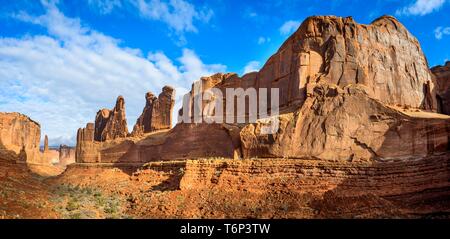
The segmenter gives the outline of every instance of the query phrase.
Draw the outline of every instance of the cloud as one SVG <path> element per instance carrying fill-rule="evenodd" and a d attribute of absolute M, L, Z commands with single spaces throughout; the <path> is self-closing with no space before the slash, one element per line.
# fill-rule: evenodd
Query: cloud
<path fill-rule="evenodd" d="M 245 66 L 243 70 L 243 74 L 246 74 L 252 72 L 259 71 L 259 70 L 261 66 L 260 67 L 260 62 L 258 61 L 252 61 L 248 62 L 246 66 Z"/>
<path fill-rule="evenodd" d="M 88 5 L 98 10 L 100 14 L 108 14 L 112 12 L 115 8 L 121 8 L 122 6 L 122 1 L 120 0 L 88 0 Z"/>
<path fill-rule="evenodd" d="M 202 76 L 226 70 L 225 65 L 203 63 L 193 50 L 183 49 L 178 59 L 171 60 L 162 52 L 152 52 L 145 54 L 138 49 L 123 47 L 119 40 L 103 34 L 83 25 L 80 20 L 66 17 L 54 4 L 44 2 L 46 13 L 40 16 L 31 16 L 24 13 L 16 14 L 14 19 L 41 26 L 47 31 L 46 35 L 28 35 L 18 38 L 0 38 L 0 98 L 0 110 L 9 112 L 17 111 L 28 115 L 42 125 L 42 133 L 49 135 L 51 145 L 63 143 L 73 145 L 77 128 L 93 121 L 97 110 L 101 108 L 113 108 L 117 95 L 123 95 L 126 101 L 128 125 L 131 130 L 145 103 L 144 96 L 147 90 L 158 94 L 164 85 L 172 85 L 176 90 L 178 108 L 183 93 L 188 91 L 193 81 Z"/>
<path fill-rule="evenodd" d="M 417 0 L 412 4 L 396 11 L 396 15 L 405 15 L 407 16 L 412 15 L 423 16 L 431 13 L 438 10 L 444 5 L 445 1 L 446 0 Z"/>
<path fill-rule="evenodd" d="M 297 30 L 301 23 L 299 22 L 301 21 L 289 20 L 291 21 L 286 21 L 279 29 L 281 35 L 288 35 L 292 33 Z"/>
<path fill-rule="evenodd" d="M 98 10 L 102 14 L 108 14 L 116 9 L 127 10 L 131 13 L 136 13 L 144 19 L 159 21 L 163 22 L 166 24 L 179 35 L 185 32 L 198 32 L 198 30 L 194 23 L 199 22 L 208 23 L 214 13 L 212 10 L 204 6 L 199 8 L 185 0 L 89 0 L 88 2 L 91 7 Z"/>
<path fill-rule="evenodd" d="M 450 27 L 438 27 L 434 30 L 435 38 L 439 40 L 445 35 L 450 35 Z"/>
<path fill-rule="evenodd" d="M 259 37 L 257 42 L 259 45 L 270 42 L 271 40 L 271 38 L 261 37 L 263 36 Z"/>

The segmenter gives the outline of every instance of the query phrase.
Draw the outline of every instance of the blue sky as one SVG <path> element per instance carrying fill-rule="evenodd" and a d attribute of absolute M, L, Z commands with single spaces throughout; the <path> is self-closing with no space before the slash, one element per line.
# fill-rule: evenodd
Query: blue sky
<path fill-rule="evenodd" d="M 284 1 L 242 1 L 226 0 L 211 1 L 173 0 L 94 0 L 76 1 L 0 0 L 0 111 L 16 111 L 26 114 L 42 124 L 42 134 L 48 134 L 52 145 L 63 143 L 74 145 L 76 129 L 94 119 L 96 111 L 101 108 L 112 108 L 118 94 L 123 95 L 126 101 L 128 124 L 131 130 L 145 103 L 144 94 L 148 91 L 158 94 L 164 85 L 173 85 L 179 97 L 188 91 L 192 82 L 202 76 L 220 71 L 235 72 L 241 75 L 246 72 L 259 69 L 306 17 L 313 15 L 351 16 L 358 22 L 368 24 L 381 15 L 388 14 L 397 17 L 419 40 L 431 66 L 442 64 L 450 58 L 450 0 L 386 0 L 366 1 L 348 0 L 324 1 L 320 0 Z M 181 106 L 178 98 L 176 108 Z"/>

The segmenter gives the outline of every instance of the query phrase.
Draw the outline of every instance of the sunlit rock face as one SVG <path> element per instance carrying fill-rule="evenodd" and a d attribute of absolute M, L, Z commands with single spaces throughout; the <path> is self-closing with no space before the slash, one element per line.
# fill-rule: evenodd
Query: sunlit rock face
<path fill-rule="evenodd" d="M 41 131 L 39 123 L 35 122 L 27 116 L 19 113 L 4 113 L 0 112 L 0 157 L 13 160 L 17 160 L 25 162 L 33 162 L 40 161 L 40 154 L 39 150 L 40 136 Z"/>

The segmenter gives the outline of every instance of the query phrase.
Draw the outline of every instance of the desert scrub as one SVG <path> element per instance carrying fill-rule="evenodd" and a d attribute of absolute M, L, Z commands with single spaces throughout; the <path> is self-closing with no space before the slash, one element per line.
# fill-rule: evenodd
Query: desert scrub
<path fill-rule="evenodd" d="M 64 184 L 53 188 L 53 193 L 54 197 L 50 200 L 58 205 L 54 207 L 54 211 L 58 213 L 62 218 L 71 219 L 105 218 L 129 218 L 129 216 L 124 214 L 122 205 L 126 200 L 114 193 L 106 194 L 99 189 L 94 187 L 85 187 L 69 185 L 64 185 Z"/>

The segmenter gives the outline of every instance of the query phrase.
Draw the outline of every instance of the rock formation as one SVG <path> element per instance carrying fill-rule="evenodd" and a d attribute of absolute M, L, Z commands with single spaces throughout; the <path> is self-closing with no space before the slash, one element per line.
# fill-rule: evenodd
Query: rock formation
<path fill-rule="evenodd" d="M 162 89 L 162 93 L 156 98 L 151 92 L 146 93 L 145 97 L 146 99 L 146 104 L 141 115 L 137 120 L 132 132 L 132 136 L 137 136 L 159 130 L 166 129 L 170 129 L 172 124 L 172 114 L 173 108 L 175 101 L 175 96 L 174 89 L 168 86 L 166 86 Z"/>
<path fill-rule="evenodd" d="M 260 71 L 247 74 L 241 77 L 235 74 L 217 74 L 210 77 L 203 77 L 201 81 L 202 91 L 214 87 L 220 89 L 224 94 L 225 88 L 241 88 L 245 89 L 278 88 L 280 92 L 280 111 L 300 107 L 306 99 L 306 88 L 309 83 L 327 83 L 336 85 L 342 88 L 349 85 L 358 84 L 370 97 L 378 100 L 385 105 L 408 107 L 436 111 L 437 106 L 435 98 L 435 84 L 428 68 L 427 61 L 416 38 L 411 35 L 403 25 L 394 18 L 389 16 L 384 16 L 367 25 L 357 24 L 351 17 L 345 18 L 326 16 L 308 17 L 295 33 L 286 40 L 277 52 L 268 60 Z"/>
<path fill-rule="evenodd" d="M 115 107 L 111 110 L 105 109 L 98 111 L 96 116 L 95 123 L 95 127 L 94 140 L 99 141 L 111 140 L 113 139 L 126 137 L 128 134 L 128 130 L 126 117 L 125 110 L 125 99 L 120 95 L 117 99 Z"/>
<path fill-rule="evenodd" d="M 76 149 L 72 147 L 70 147 L 66 145 L 60 145 L 59 152 L 59 161 L 60 165 L 65 166 L 75 163 L 75 157 Z"/>
<path fill-rule="evenodd" d="M 33 162 L 40 159 L 39 144 L 40 146 L 40 125 L 28 117 L 18 113 L 4 113 L 0 112 L 0 158 L 5 159 L 16 160 L 24 162 Z"/>
<path fill-rule="evenodd" d="M 450 117 L 437 114 L 436 83 L 428 67 L 426 59 L 417 40 L 394 17 L 384 16 L 367 25 L 356 24 L 353 18 L 327 17 L 309 17 L 266 63 L 260 71 L 247 74 L 241 77 L 232 73 L 224 74 L 220 73 L 200 79 L 199 83 L 193 84 L 188 108 L 180 110 L 180 115 L 188 112 L 193 116 L 194 99 L 209 88 L 217 88 L 226 96 L 226 89 L 261 89 L 279 89 L 280 113 L 277 117 L 280 122 L 278 132 L 271 134 L 261 134 L 261 128 L 267 120 L 258 112 L 258 122 L 209 124 L 203 123 L 180 123 L 168 132 L 155 133 L 144 138 L 125 138 L 101 144 L 94 142 L 76 152 L 87 154 L 79 159 L 83 162 L 144 162 L 166 160 L 216 157 L 233 158 L 289 158 L 318 159 L 328 161 L 384 161 L 394 159 L 421 158 L 447 152 L 449 148 Z M 148 94 L 146 107 L 136 125 L 133 133 L 138 135 L 145 131 L 145 122 L 154 118 L 154 111 L 150 111 L 150 105 L 157 101 L 153 95 Z M 93 139 L 80 139 L 80 145 Z M 210 113 L 202 107 L 201 114 Z M 202 103 L 208 103 L 210 99 L 203 99 Z M 224 98 L 225 107 L 229 100 Z M 195 90 L 200 85 L 200 92 Z"/>
<path fill-rule="evenodd" d="M 444 114 L 450 115 L 450 61 L 449 61 L 443 66 L 437 66 L 432 68 L 431 70 L 434 75 L 436 79 L 437 91 L 436 89 L 437 94 L 438 108 L 439 112 L 443 113 Z"/>
<path fill-rule="evenodd" d="M 342 160 L 346 161 L 403 159 L 404 158 L 422 158 L 435 153 L 443 153 L 448 150 L 450 130 L 450 118 L 434 113 L 415 111 L 408 111 L 386 106 L 379 101 L 371 98 L 359 86 L 350 86 L 342 89 L 334 85 L 320 84 L 311 88 L 307 98 L 300 110 L 292 113 L 279 115 L 280 128 L 277 134 L 269 135 L 259 133 L 262 123 L 248 124 L 240 133 L 244 158 L 260 157 L 275 158 L 315 158 L 327 160 Z"/>
<path fill-rule="evenodd" d="M 48 139 L 48 136 L 46 135 L 45 134 L 44 143 L 44 150 L 42 151 L 47 152 L 49 151 Z"/>
<path fill-rule="evenodd" d="M 98 161 L 96 161 L 97 150 L 97 146 L 94 141 L 94 138 L 95 128 L 93 123 L 87 123 L 86 127 L 78 129 L 77 135 L 76 154 L 75 159 L 76 157 L 76 162 L 89 162 L 93 163 Z"/>

